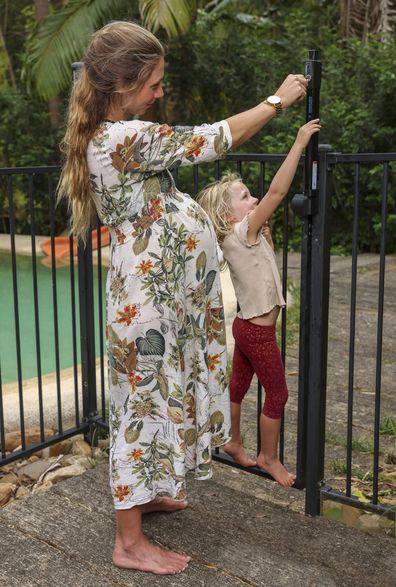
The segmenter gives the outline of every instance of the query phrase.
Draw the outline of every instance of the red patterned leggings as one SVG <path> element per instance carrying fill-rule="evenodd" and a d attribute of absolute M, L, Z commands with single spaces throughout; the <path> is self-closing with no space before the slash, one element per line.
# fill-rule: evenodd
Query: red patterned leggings
<path fill-rule="evenodd" d="M 236 317 L 232 328 L 235 341 L 235 346 L 230 384 L 230 397 L 232 402 L 241 403 L 249 388 L 255 372 L 265 391 L 265 400 L 262 413 L 269 418 L 280 419 L 288 397 L 288 393 L 283 364 L 276 340 L 275 326 L 262 326 Z"/>

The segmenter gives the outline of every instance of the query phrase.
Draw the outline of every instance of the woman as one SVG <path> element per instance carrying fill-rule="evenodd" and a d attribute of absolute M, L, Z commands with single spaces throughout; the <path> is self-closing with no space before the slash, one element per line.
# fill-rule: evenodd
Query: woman
<path fill-rule="evenodd" d="M 226 354 L 222 302 L 214 233 L 205 213 L 189 196 L 177 191 L 170 171 L 180 165 L 188 165 L 223 158 L 229 149 L 246 141 L 284 108 L 305 96 L 307 83 L 302 75 L 288 76 L 274 97 L 250 110 L 218 123 L 196 127 L 175 127 L 128 119 L 130 115 L 142 115 L 154 101 L 163 96 L 164 50 L 158 40 L 146 30 L 133 23 L 113 21 L 94 35 L 86 53 L 83 72 L 73 88 L 69 106 L 68 125 L 64 141 L 65 161 L 58 192 L 69 200 L 73 232 L 84 240 L 95 209 L 112 234 L 111 257 L 107 286 L 107 340 L 110 387 L 110 473 L 117 525 L 113 561 L 115 565 L 163 574 L 178 573 L 186 568 L 190 559 L 187 555 L 168 551 L 151 544 L 142 532 L 141 515 L 153 511 L 174 511 L 186 508 L 185 472 L 193 469 L 198 479 L 211 477 L 211 447 L 224 445 L 230 438 L 229 402 L 226 375 Z"/>

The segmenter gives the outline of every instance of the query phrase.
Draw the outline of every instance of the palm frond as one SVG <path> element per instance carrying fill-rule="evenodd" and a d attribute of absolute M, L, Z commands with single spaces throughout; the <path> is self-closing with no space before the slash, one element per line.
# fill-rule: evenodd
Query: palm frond
<path fill-rule="evenodd" d="M 70 66 L 72 62 L 81 59 L 91 34 L 113 16 L 120 6 L 129 4 L 128 0 L 70 0 L 64 8 L 46 18 L 39 27 L 38 33 L 32 43 L 26 62 L 26 75 L 28 82 L 34 84 L 39 95 L 44 99 L 52 99 L 71 84 L 71 70 Z"/>
<path fill-rule="evenodd" d="M 163 28 L 170 38 L 178 36 L 178 34 L 186 32 L 190 25 L 195 8 L 195 2 L 188 0 L 139 0 L 139 4 L 143 22 L 145 26 L 155 33 L 159 28 Z"/>

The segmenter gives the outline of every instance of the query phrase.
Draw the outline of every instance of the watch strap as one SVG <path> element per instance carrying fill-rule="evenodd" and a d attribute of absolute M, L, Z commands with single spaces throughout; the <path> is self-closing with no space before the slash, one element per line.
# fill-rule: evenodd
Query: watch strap
<path fill-rule="evenodd" d="M 272 103 L 265 99 L 263 103 L 269 105 L 276 110 L 276 117 L 277 117 L 281 114 L 282 110 L 282 106 L 281 103 L 275 104 Z"/>

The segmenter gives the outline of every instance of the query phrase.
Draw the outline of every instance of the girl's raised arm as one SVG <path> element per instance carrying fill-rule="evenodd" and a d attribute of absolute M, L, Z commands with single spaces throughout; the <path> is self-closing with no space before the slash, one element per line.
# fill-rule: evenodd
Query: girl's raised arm
<path fill-rule="evenodd" d="M 282 201 L 287 194 L 296 172 L 299 161 L 305 147 L 307 146 L 312 135 L 320 131 L 321 126 L 318 119 L 315 119 L 302 126 L 299 130 L 295 141 L 286 158 L 274 177 L 265 196 L 253 211 L 249 213 L 249 226 L 248 235 L 255 237 Z"/>

